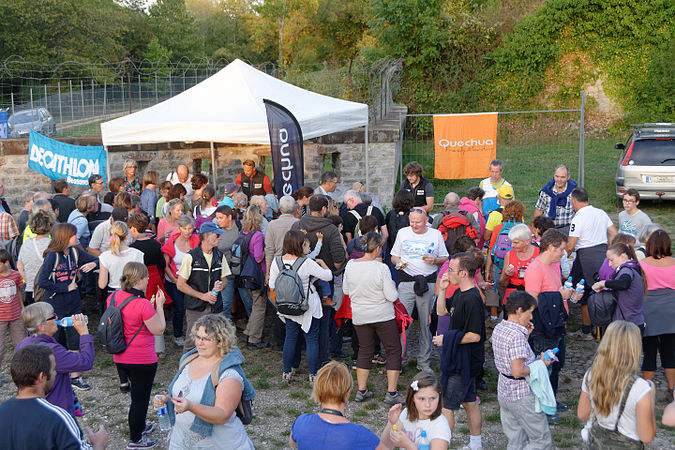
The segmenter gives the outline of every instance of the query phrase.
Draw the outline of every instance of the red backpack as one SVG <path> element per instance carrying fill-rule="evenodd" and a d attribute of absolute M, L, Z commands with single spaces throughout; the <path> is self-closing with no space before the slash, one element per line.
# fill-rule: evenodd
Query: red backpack
<path fill-rule="evenodd" d="M 459 211 L 446 214 L 438 228 L 438 229 L 442 234 L 448 253 L 452 254 L 452 249 L 457 238 L 465 235 L 474 240 L 478 238 L 478 232 L 473 224 L 472 224 L 466 211 Z"/>

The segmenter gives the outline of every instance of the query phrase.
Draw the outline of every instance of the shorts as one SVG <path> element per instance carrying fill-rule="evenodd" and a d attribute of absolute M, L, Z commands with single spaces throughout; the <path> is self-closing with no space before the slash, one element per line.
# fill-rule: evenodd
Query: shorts
<path fill-rule="evenodd" d="M 475 377 L 471 377 L 468 384 L 463 384 L 461 375 L 457 374 L 453 374 L 448 378 L 443 395 L 443 408 L 455 411 L 460 409 L 460 404 L 475 402 L 477 395 Z"/>

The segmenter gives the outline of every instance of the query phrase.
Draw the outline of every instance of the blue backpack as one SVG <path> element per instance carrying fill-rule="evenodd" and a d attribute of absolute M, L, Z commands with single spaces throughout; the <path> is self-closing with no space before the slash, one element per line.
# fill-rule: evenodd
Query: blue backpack
<path fill-rule="evenodd" d="M 507 254 L 512 248 L 512 243 L 508 236 L 509 231 L 516 225 L 521 223 L 514 220 L 510 220 L 503 223 L 502 227 L 498 235 L 494 245 L 491 250 L 491 253 L 495 266 L 503 270 L 504 259 Z"/>

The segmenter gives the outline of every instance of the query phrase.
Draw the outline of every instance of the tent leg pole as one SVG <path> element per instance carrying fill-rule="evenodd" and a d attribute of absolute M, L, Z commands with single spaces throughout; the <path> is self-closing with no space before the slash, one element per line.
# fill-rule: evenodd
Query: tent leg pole
<path fill-rule="evenodd" d="M 365 167 L 366 165 L 365 182 L 366 192 L 370 192 L 369 183 L 369 147 L 368 134 L 369 128 L 367 123 L 365 127 L 365 140 L 364 138 L 365 146 Z"/>
<path fill-rule="evenodd" d="M 106 169 L 105 167 L 106 173 L 106 182 L 110 183 L 109 182 L 110 178 L 110 155 L 108 151 L 107 146 L 104 146 L 104 150 L 106 153 Z"/>
<path fill-rule="evenodd" d="M 217 173 L 216 162 L 214 144 L 212 141 L 210 144 L 211 161 L 213 185 L 214 189 L 217 193 Z"/>

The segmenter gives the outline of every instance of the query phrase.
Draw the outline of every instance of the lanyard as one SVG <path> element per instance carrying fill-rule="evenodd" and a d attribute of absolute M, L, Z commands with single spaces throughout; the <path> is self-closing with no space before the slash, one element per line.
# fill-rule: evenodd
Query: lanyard
<path fill-rule="evenodd" d="M 328 408 L 324 408 L 320 410 L 320 413 L 328 414 L 337 416 L 344 417 L 343 413 L 340 412 L 340 411 Z"/>

